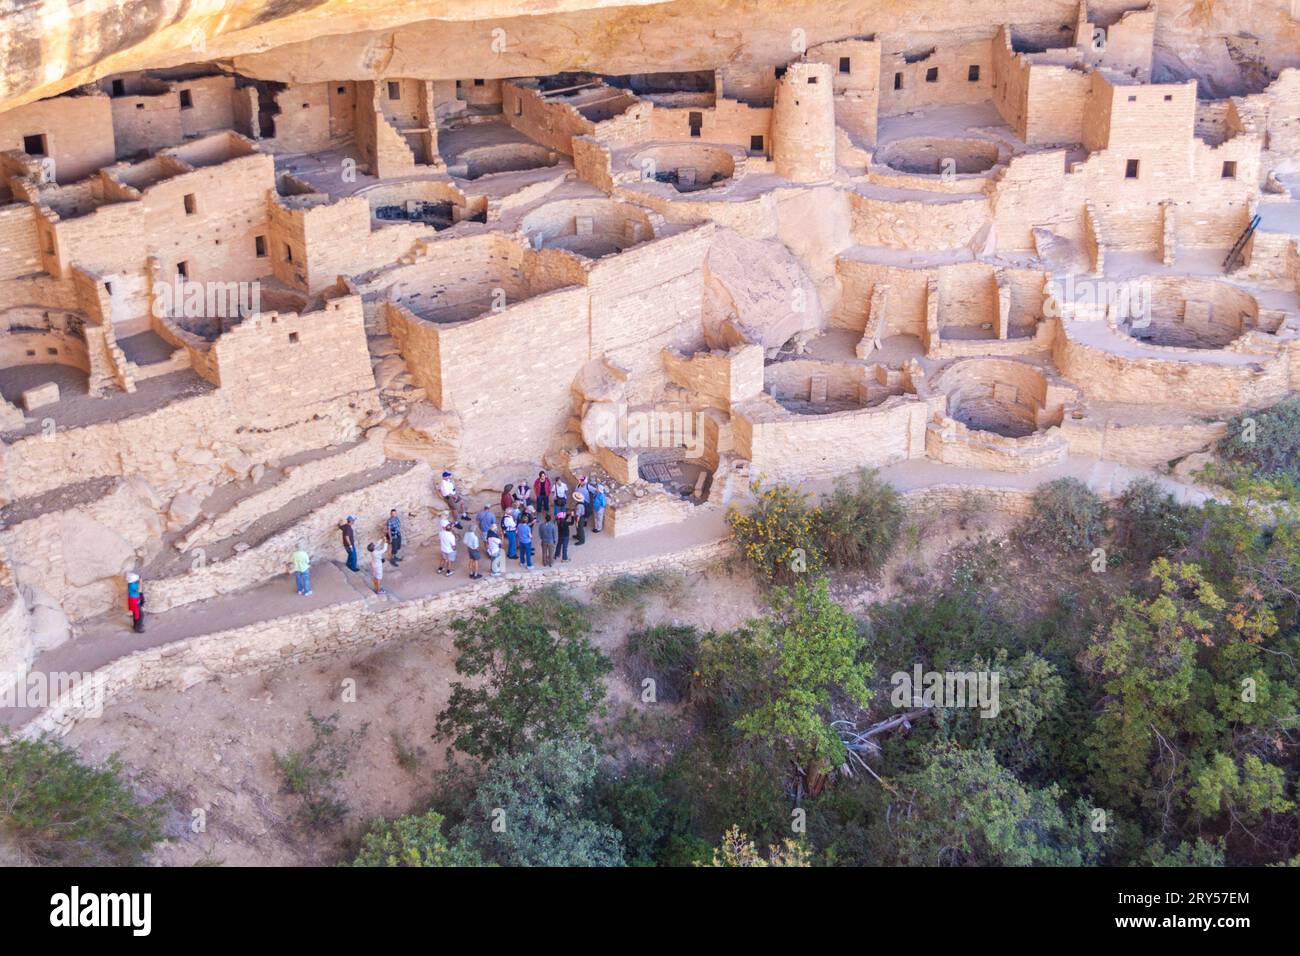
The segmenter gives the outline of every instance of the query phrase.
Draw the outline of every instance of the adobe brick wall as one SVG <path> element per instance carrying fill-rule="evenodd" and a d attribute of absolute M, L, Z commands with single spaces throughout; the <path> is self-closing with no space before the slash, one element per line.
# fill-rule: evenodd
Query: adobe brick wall
<path fill-rule="evenodd" d="M 60 184 L 74 182 L 115 161 L 115 153 L 112 110 L 109 98 L 102 95 L 90 94 L 58 97 L 22 106 L 0 114 L 0 150 L 24 150 L 24 136 L 45 135 L 47 154 L 53 161 L 55 177 Z"/>
<path fill-rule="evenodd" d="M 1263 356 L 1254 364 L 1217 364 L 1197 360 L 1197 349 L 1161 349 L 1169 358 L 1137 357 L 1106 351 L 1072 338 L 1067 324 L 1065 334 L 1057 335 L 1052 359 L 1064 377 L 1077 386 L 1084 395 L 1098 400 L 1143 403 L 1157 396 L 1164 402 L 1194 408 L 1212 410 L 1236 407 L 1260 407 L 1274 403 L 1286 395 L 1291 386 L 1289 362 L 1286 352 L 1274 357 Z"/>
<path fill-rule="evenodd" d="M 35 207 L 24 203 L 0 206 L 0 297 L 6 281 L 41 271 L 41 257 L 36 223 L 37 215 Z"/>
<path fill-rule="evenodd" d="M 817 182 L 830 179 L 836 172 L 836 142 L 833 80 L 830 65 L 823 63 L 797 62 L 789 65 L 786 72 L 777 82 L 772 115 L 772 156 L 777 174 L 795 182 Z"/>
<path fill-rule="evenodd" d="M 899 249 L 929 250 L 950 250 L 969 246 L 990 219 L 990 202 L 985 196 L 942 202 L 926 202 L 915 200 L 890 200 L 851 192 L 848 197 L 855 243 Z"/>
<path fill-rule="evenodd" d="M 927 57 L 908 63 L 905 54 L 907 39 L 899 35 L 893 44 L 884 48 L 877 44 L 879 69 L 879 103 L 881 116 L 890 116 L 936 106 L 982 103 L 992 98 L 994 76 L 993 59 L 993 40 L 985 39 L 947 45 L 942 43 Z M 829 47 L 839 47 L 843 44 L 826 44 L 809 52 L 819 52 Z M 970 79 L 972 67 L 979 69 L 977 79 Z"/>
<path fill-rule="evenodd" d="M 713 105 L 672 107 L 655 104 L 650 116 L 648 139 L 721 143 L 750 149 L 753 137 L 762 137 L 765 152 L 771 148 L 772 136 L 772 108 L 752 105 L 720 96 Z M 698 136 L 693 136 L 690 121 L 692 112 L 699 114 L 701 119 Z"/>
<path fill-rule="evenodd" d="M 727 351 L 716 350 L 684 355 L 668 349 L 662 354 L 668 379 L 686 388 L 704 404 L 728 411 L 733 403 L 755 397 L 762 391 L 764 379 L 764 350 L 759 344 L 749 344 L 735 347 Z"/>
<path fill-rule="evenodd" d="M 572 410 L 571 385 L 579 370 L 590 359 L 585 290 L 575 287 L 550 292 L 518 303 L 499 313 L 490 312 L 472 321 L 441 327 L 421 320 L 392 330 L 413 369 L 438 369 L 426 379 L 415 373 L 439 408 L 460 414 L 465 446 L 475 449 L 475 459 L 486 467 L 496 463 L 539 460 L 566 429 Z M 527 348 L 515 347 L 512 343 L 519 329 L 526 329 Z M 412 336 L 427 343 L 423 348 L 413 343 L 408 351 Z M 429 388 L 437 384 L 441 396 Z"/>
<path fill-rule="evenodd" d="M 819 415 L 801 415 L 785 411 L 766 395 L 733 407 L 734 442 L 737 456 L 751 461 L 751 473 L 769 480 L 795 480 L 811 477 L 833 477 L 861 467 L 875 467 L 925 455 L 924 429 L 929 416 L 929 403 L 910 397 L 895 397 L 876 407 Z"/>

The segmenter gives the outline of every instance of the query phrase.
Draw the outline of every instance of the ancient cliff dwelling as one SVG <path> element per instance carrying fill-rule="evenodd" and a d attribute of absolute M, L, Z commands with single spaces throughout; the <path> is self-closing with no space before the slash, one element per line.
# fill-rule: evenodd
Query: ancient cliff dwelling
<path fill-rule="evenodd" d="M 1008 0 L 1002 3 L 562 0 L 544 5 L 470 2 L 183 5 L 135 2 L 59 12 L 42 0 L 0 14 L 0 684 L 34 672 L 94 674 L 95 705 L 112 709 L 149 692 L 184 698 L 209 683 L 340 656 L 441 625 L 516 588 L 598 588 L 605 578 L 703 567 L 730 552 L 728 518 L 780 483 L 818 495 L 867 468 L 913 503 L 954 510 L 972 492 L 987 513 L 1019 514 L 1042 483 L 1073 476 L 1107 500 L 1144 475 L 1186 503 L 1215 495 L 1179 462 L 1206 460 L 1242 414 L 1265 411 L 1300 389 L 1300 5 L 1290 0 Z M 512 487 L 529 486 L 538 512 L 538 567 L 466 565 L 482 507 L 502 522 Z M 589 517 L 600 488 L 603 526 L 568 562 L 541 568 L 542 528 L 562 480 Z M 10 728 L 77 735 L 91 704 L 73 688 L 5 711 Z M 400 518 L 403 562 L 372 583 L 368 542 L 391 542 L 390 514 Z M 362 570 L 349 569 L 339 528 L 352 515 Z M 454 577 L 435 572 L 446 522 L 455 540 Z M 294 590 L 297 551 L 311 559 L 312 585 Z M 141 585 L 147 626 L 132 630 Z"/>

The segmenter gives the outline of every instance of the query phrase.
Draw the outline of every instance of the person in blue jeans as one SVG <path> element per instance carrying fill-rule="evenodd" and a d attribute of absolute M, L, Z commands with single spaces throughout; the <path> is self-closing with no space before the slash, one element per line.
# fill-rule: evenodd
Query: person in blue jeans
<path fill-rule="evenodd" d="M 520 565 L 531 569 L 533 565 L 533 553 L 532 530 L 530 524 L 526 521 L 521 521 L 517 529 Z"/>
<path fill-rule="evenodd" d="M 517 556 L 517 537 L 516 522 L 512 514 L 508 510 L 503 514 L 502 523 L 502 530 L 505 536 L 507 544 L 507 550 L 506 555 L 507 559 L 514 560 Z"/>
<path fill-rule="evenodd" d="M 347 557 L 347 568 L 352 571 L 359 571 L 358 559 L 354 525 L 356 520 L 355 516 L 349 515 L 344 523 L 338 525 L 342 536 L 342 541 Z"/>

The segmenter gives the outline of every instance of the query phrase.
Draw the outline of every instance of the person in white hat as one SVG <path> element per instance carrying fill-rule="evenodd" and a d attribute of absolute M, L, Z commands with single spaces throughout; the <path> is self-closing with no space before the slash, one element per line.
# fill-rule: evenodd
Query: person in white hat
<path fill-rule="evenodd" d="M 134 572 L 128 572 L 126 576 L 128 609 L 132 616 L 133 628 L 137 633 L 141 633 L 145 630 L 143 613 L 144 599 L 140 575 Z"/>

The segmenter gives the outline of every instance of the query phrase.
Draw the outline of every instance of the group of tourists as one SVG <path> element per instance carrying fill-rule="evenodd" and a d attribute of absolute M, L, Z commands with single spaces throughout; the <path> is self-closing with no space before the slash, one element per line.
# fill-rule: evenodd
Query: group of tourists
<path fill-rule="evenodd" d="M 503 574 L 505 561 L 518 561 L 521 568 L 548 567 L 570 560 L 569 545 L 582 546 L 588 533 L 602 533 L 607 502 L 605 487 L 580 476 L 572 489 L 562 476 L 553 479 L 542 469 L 531 483 L 526 479 L 504 485 L 497 510 L 488 502 L 472 517 L 451 473 L 443 471 L 438 491 L 449 507 L 449 516 L 441 518 L 438 536 L 439 554 L 437 573 L 450 577 L 456 575 L 459 552 L 464 549 L 469 579 Z M 399 566 L 403 547 L 402 521 L 397 509 L 392 509 L 385 523 L 383 538 L 366 544 L 365 557 L 373 591 L 382 595 L 385 564 Z M 349 571 L 361 572 L 355 515 L 349 515 L 338 527 Z M 298 595 L 311 596 L 310 568 L 311 558 L 305 544 L 300 543 L 290 560 Z"/>
<path fill-rule="evenodd" d="M 440 492 L 459 520 L 442 519 L 439 535 L 440 558 L 438 572 L 449 577 L 456 573 L 458 544 L 464 546 L 470 579 L 482 578 L 485 559 L 490 576 L 502 575 L 505 561 L 518 561 L 522 569 L 533 570 L 537 559 L 542 567 L 551 567 L 558 561 L 570 561 L 569 545 L 585 545 L 587 531 L 602 533 L 607 502 L 605 489 L 582 476 L 572 490 L 562 476 L 552 480 L 543 469 L 531 483 L 526 478 L 503 486 L 497 509 L 485 502 L 471 520 L 450 473 L 444 472 Z M 456 530 L 463 530 L 458 542 Z"/>

